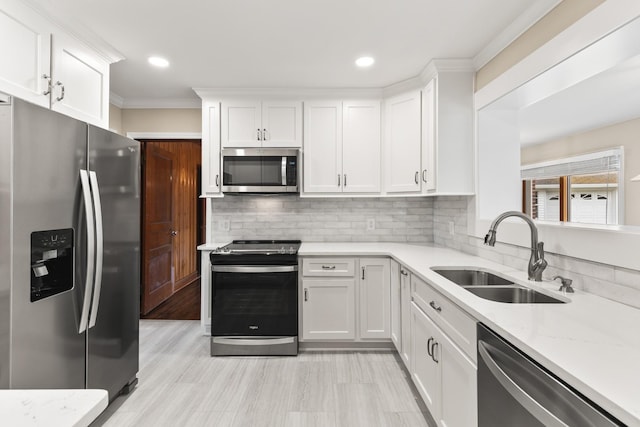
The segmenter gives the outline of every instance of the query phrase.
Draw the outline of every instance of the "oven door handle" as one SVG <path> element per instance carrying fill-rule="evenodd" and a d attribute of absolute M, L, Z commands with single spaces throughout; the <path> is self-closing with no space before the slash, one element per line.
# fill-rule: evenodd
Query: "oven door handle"
<path fill-rule="evenodd" d="M 225 266 L 213 265 L 212 268 L 212 272 L 239 273 L 270 273 L 293 272 L 298 271 L 298 265 L 286 266 L 263 266 L 241 265 Z"/>
<path fill-rule="evenodd" d="M 533 416 L 539 421 L 546 426 L 555 427 L 569 427 L 563 422 L 522 389 L 498 364 L 490 354 L 489 349 L 491 346 L 480 339 L 478 342 L 478 353 L 491 373 L 507 392 Z"/>
<path fill-rule="evenodd" d="M 235 338 L 217 337 L 213 337 L 213 342 L 217 344 L 235 345 L 254 346 L 272 345 L 289 344 L 295 342 L 295 337 L 273 338 L 260 339 L 246 338 Z"/>

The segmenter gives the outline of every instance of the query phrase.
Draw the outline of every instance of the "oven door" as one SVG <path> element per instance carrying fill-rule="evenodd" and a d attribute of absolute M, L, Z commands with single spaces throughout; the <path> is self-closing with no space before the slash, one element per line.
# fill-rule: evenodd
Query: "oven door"
<path fill-rule="evenodd" d="M 279 336 L 297 336 L 298 332 L 297 276 L 298 265 L 213 265 L 212 270 L 212 336 L 242 337 Z"/>

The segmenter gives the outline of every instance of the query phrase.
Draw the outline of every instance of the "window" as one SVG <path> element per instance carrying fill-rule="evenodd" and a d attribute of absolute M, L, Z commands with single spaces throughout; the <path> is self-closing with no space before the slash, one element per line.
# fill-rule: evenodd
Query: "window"
<path fill-rule="evenodd" d="M 535 219 L 554 221 L 568 221 L 578 223 L 605 224 L 621 224 L 619 202 L 619 185 L 621 181 L 623 149 L 611 150 L 531 165 L 523 166 L 521 172 L 523 183 L 523 212 L 530 214 Z"/>

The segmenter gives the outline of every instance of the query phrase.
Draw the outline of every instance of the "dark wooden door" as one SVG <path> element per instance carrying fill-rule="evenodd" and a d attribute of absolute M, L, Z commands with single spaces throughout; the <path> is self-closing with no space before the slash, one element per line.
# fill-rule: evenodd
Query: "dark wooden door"
<path fill-rule="evenodd" d="M 175 232 L 173 225 L 173 198 L 172 183 L 174 171 L 175 155 L 151 143 L 147 143 L 145 149 L 143 208 L 144 223 L 143 232 L 143 288 L 141 293 L 142 301 L 142 314 L 146 314 L 166 299 L 173 294 L 174 271 L 173 262 L 173 239 Z"/>

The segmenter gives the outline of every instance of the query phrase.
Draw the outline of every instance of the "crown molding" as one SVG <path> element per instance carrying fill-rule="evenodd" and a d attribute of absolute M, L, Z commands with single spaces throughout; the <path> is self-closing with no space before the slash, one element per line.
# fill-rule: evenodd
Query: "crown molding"
<path fill-rule="evenodd" d="M 124 98 L 113 92 L 110 92 L 109 100 L 110 104 L 111 104 L 121 109 L 124 107 Z"/>
<path fill-rule="evenodd" d="M 378 98 L 382 96 L 383 88 L 229 88 L 223 87 L 221 88 L 193 88 L 194 92 L 202 99 L 206 99 L 226 97 L 248 97 L 255 98 L 255 96 L 269 98 L 304 98 L 308 99 L 319 98 L 336 97 L 345 98 L 351 96 L 361 98 Z"/>
<path fill-rule="evenodd" d="M 537 0 L 524 12 L 520 15 L 497 36 L 484 47 L 473 59 L 473 65 L 475 70 L 479 70 L 496 56 L 553 9 L 563 0 Z"/>
<path fill-rule="evenodd" d="M 66 9 L 61 8 L 59 4 L 53 2 L 37 3 L 33 0 L 22 0 L 26 5 L 44 18 L 81 43 L 87 46 L 97 54 L 104 60 L 110 64 L 118 62 L 126 58 L 124 55 L 104 40 L 88 27 L 74 18 L 69 13 L 65 13 Z"/>

